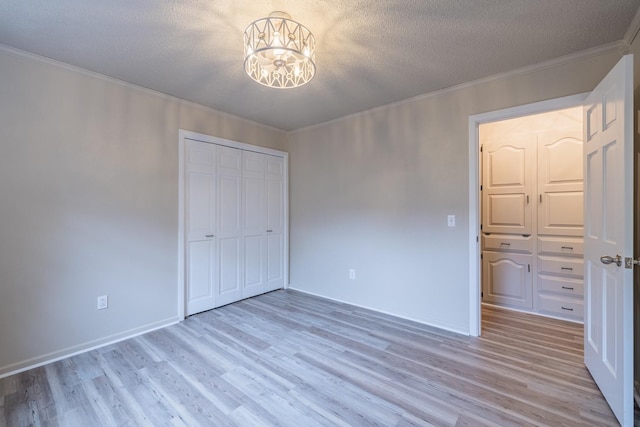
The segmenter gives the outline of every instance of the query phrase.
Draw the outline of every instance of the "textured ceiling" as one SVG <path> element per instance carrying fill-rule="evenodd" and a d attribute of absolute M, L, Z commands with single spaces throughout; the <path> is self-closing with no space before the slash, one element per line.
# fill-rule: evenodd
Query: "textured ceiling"
<path fill-rule="evenodd" d="M 0 43 L 80 67 L 285 130 L 293 130 L 386 104 L 616 41 L 623 38 L 640 4 L 640 0 L 312 0 L 305 1 L 221 0 L 0 0 Z M 317 38 L 317 75 L 307 86 L 289 90 L 269 89 L 254 82 L 243 72 L 242 33 L 247 24 L 275 10 L 283 10 L 310 29 Z"/>

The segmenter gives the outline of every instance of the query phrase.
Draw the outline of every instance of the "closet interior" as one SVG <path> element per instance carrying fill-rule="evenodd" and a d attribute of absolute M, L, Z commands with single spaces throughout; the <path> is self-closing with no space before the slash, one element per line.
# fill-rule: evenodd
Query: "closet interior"
<path fill-rule="evenodd" d="M 581 322 L 583 318 L 583 215 L 582 107 L 568 109 L 480 125 L 481 164 L 482 302 L 558 318 Z"/>

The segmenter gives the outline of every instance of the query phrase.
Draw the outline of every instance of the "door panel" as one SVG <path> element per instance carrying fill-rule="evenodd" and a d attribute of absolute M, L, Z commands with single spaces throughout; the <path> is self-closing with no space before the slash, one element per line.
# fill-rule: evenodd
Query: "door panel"
<path fill-rule="evenodd" d="M 483 146 L 483 201 L 482 205 L 483 213 L 482 231 L 488 233 L 531 234 L 531 226 L 532 205 L 531 200 L 533 151 L 530 147 L 532 139 L 528 134 L 520 136 L 512 136 L 508 139 L 496 139 L 485 142 Z"/>
<path fill-rule="evenodd" d="M 215 249 L 214 235 L 215 231 L 215 172 L 216 146 L 192 140 L 186 140 L 186 147 L 186 238 L 185 252 L 186 260 L 186 314 L 190 315 L 213 308 L 215 304 L 215 278 L 213 272 Z"/>
<path fill-rule="evenodd" d="M 215 300 L 213 269 L 214 249 L 214 242 L 210 240 L 188 242 L 187 249 L 187 266 L 186 270 L 187 290 L 187 315 L 193 314 L 214 308 Z"/>
<path fill-rule="evenodd" d="M 584 235 L 583 218 L 583 198 L 582 127 L 576 122 L 575 126 L 567 126 L 542 132 L 538 137 L 538 233 L 546 235 L 579 236 Z"/>
<path fill-rule="evenodd" d="M 217 151 L 218 159 L 216 176 L 217 180 L 217 239 L 218 243 L 217 262 L 218 271 L 217 278 L 217 284 L 216 307 L 241 299 L 241 284 L 243 279 L 242 252 L 241 212 L 242 200 L 241 196 L 242 190 L 242 150 L 227 147 L 219 146 Z"/>
<path fill-rule="evenodd" d="M 633 142 L 632 89 L 633 60 L 631 55 L 626 55 L 619 62 L 589 96 L 584 104 L 584 130 L 585 138 L 583 159 L 585 172 L 585 290 L 585 363 L 617 418 L 623 426 L 633 425 L 633 295 L 632 270 L 612 263 L 602 263 L 600 257 L 605 256 L 631 257 L 633 248 Z"/>
<path fill-rule="evenodd" d="M 243 223 L 244 249 L 244 279 L 242 293 L 242 297 L 245 298 L 264 293 L 265 277 L 265 243 L 266 239 L 265 226 L 265 165 L 265 154 L 245 151 L 243 155 Z"/>
<path fill-rule="evenodd" d="M 497 253 L 484 251 L 483 254 L 483 285 L 484 301 L 496 303 L 514 307 L 525 308 L 532 308 L 532 277 L 531 266 L 532 256 L 528 255 L 508 253 Z"/>
<path fill-rule="evenodd" d="M 266 182 L 266 255 L 266 277 L 265 290 L 269 291 L 282 288 L 284 287 L 284 205 L 284 159 L 273 156 L 265 156 L 267 167 L 265 178 Z"/>

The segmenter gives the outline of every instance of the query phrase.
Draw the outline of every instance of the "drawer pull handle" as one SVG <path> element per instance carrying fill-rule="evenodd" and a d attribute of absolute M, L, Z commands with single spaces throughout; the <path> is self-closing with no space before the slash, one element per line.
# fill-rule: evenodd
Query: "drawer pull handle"
<path fill-rule="evenodd" d="M 561 248 L 563 249 L 572 250 L 575 248 L 567 246 L 562 246 Z"/>
<path fill-rule="evenodd" d="M 573 271 L 573 268 L 571 267 L 561 267 L 561 270 Z"/>
<path fill-rule="evenodd" d="M 208 234 L 204 236 L 207 238 L 211 238 L 215 236 L 212 234 Z"/>
<path fill-rule="evenodd" d="M 575 310 L 572 308 L 570 308 L 562 306 L 561 308 L 564 310 L 571 311 Z"/>
<path fill-rule="evenodd" d="M 574 290 L 574 288 L 572 287 L 562 286 L 562 289 L 570 290 Z"/>
<path fill-rule="evenodd" d="M 503 242 L 499 245 L 504 246 L 510 246 L 510 243 Z"/>

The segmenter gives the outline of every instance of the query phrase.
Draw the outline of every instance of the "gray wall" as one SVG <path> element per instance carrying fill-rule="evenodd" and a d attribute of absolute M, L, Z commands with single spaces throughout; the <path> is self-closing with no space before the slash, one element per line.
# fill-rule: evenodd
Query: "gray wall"
<path fill-rule="evenodd" d="M 178 162 L 178 128 L 287 151 L 288 144 L 284 133 L 247 121 L 83 72 L 2 49 L 0 53 L 0 289 L 0 375 L 25 366 L 177 320 Z M 96 311 L 96 296 L 109 294 L 109 310 Z"/>
<path fill-rule="evenodd" d="M 290 251 L 290 282 L 292 287 L 355 304 L 368 307 L 465 333 L 469 331 L 469 221 L 468 120 L 470 115 L 590 91 L 622 55 L 616 47 L 599 54 L 543 67 L 538 70 L 466 86 L 436 95 L 422 97 L 296 132 L 290 135 Z M 447 228 L 447 214 L 456 214 L 456 228 Z M 356 281 L 348 278 L 348 268 L 356 268 Z"/>

